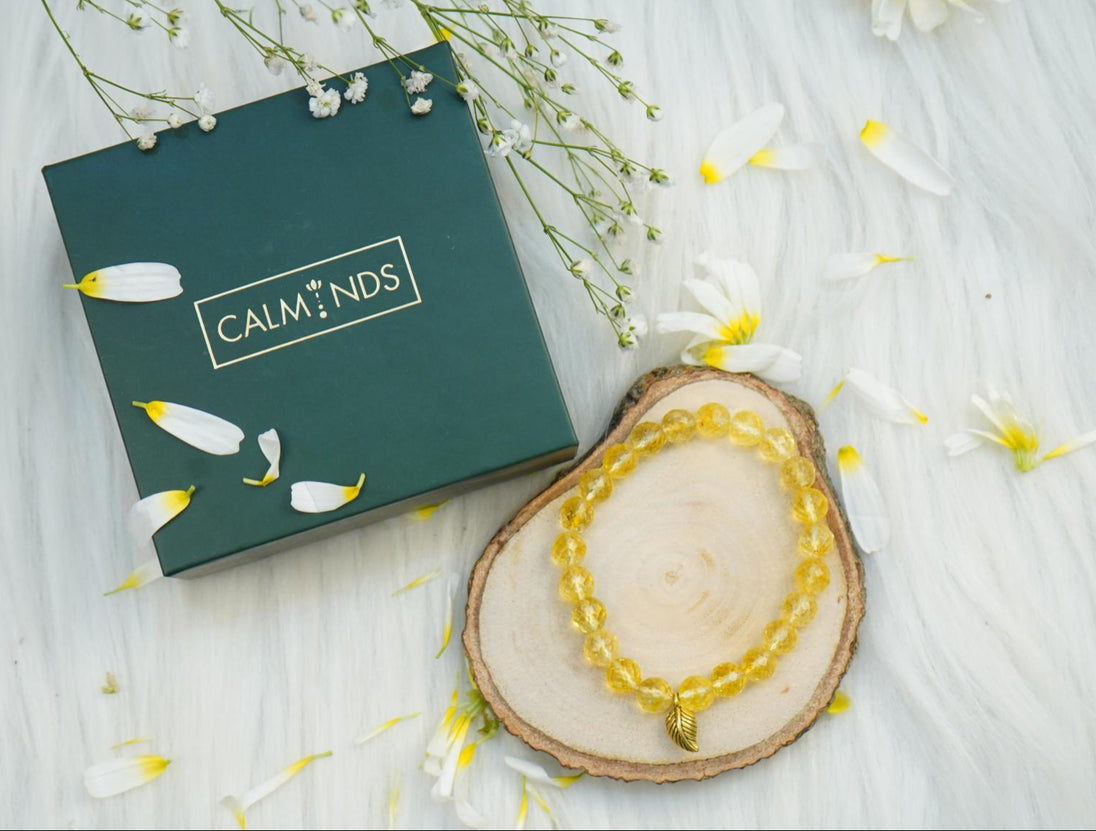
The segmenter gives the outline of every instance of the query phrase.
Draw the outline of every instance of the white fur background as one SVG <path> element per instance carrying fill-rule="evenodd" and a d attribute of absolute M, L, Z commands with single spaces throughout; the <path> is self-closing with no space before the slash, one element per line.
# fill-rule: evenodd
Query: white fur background
<path fill-rule="evenodd" d="M 573 14 L 596 10 L 625 23 L 617 38 L 630 76 L 666 113 L 654 126 L 572 62 L 584 112 L 639 156 L 671 169 L 680 181 L 643 208 L 666 232 L 666 245 L 643 252 L 637 308 L 649 315 L 678 307 L 680 280 L 703 249 L 748 259 L 761 275 L 766 307 L 760 335 L 804 354 L 804 378 L 789 389 L 816 405 L 846 366 L 860 366 L 903 389 L 932 419 L 924 429 L 883 424 L 842 397 L 821 416 L 830 448 L 855 442 L 880 482 L 894 518 L 894 543 L 866 561 L 869 608 L 845 687 L 854 703 L 763 764 L 705 782 L 660 787 L 586 779 L 555 801 L 565 825 L 630 827 L 879 826 L 1092 826 L 1096 761 L 1096 511 L 1096 448 L 1018 476 L 1005 455 L 986 450 L 950 461 L 942 439 L 975 418 L 967 398 L 986 378 L 1009 390 L 1043 427 L 1047 447 L 1096 425 L 1096 247 L 1094 243 L 1096 8 L 1083 0 L 983 5 L 989 20 L 980 25 L 960 12 L 930 36 L 907 27 L 897 45 L 872 36 L 867 0 L 692 2 L 542 0 L 544 8 Z M 58 287 L 71 277 L 39 168 L 121 138 L 32 0 L 0 3 L 0 356 L 0 702 L 0 824 L 73 827 L 231 827 L 231 816 L 217 805 L 308 752 L 335 750 L 248 814 L 253 827 L 383 826 L 388 787 L 402 780 L 404 827 L 452 825 L 453 815 L 427 798 L 430 781 L 418 768 L 424 744 L 462 662 L 457 647 L 435 662 L 446 580 L 393 599 L 392 590 L 435 565 L 464 576 L 495 529 L 552 477 L 550 472 L 480 491 L 446 505 L 426 524 L 401 519 L 194 582 L 168 581 L 106 599 L 100 595 L 146 557 L 124 534 L 124 512 L 136 495 L 77 298 Z M 586 447 L 600 434 L 617 399 L 639 373 L 675 359 L 681 341 L 651 335 L 637 352 L 621 353 L 574 283 L 561 273 L 507 174 L 496 178 L 576 427 Z M 186 53 L 54 0 L 87 62 L 142 87 L 189 91 L 204 80 L 226 108 L 282 89 L 204 0 L 189 0 L 195 38 Z M 694 170 L 717 129 L 773 99 L 788 107 L 777 141 L 819 140 L 828 148 L 826 168 L 799 176 L 752 168 L 715 187 L 703 187 Z M 932 151 L 958 178 L 947 200 L 916 191 L 869 157 L 856 139 L 866 118 L 881 118 Z M 121 797 L 96 803 L 80 783 L 84 766 L 109 757 L 112 743 L 145 734 L 174 762 L 160 781 Z M 512 823 L 520 785 L 500 757 L 530 752 L 510 736 L 486 744 L 472 768 L 468 797 L 500 827 Z M 347 35 L 293 21 L 290 36 L 340 70 L 374 59 L 361 30 Z M 916 257 L 849 286 L 824 285 L 819 274 L 828 255 L 856 249 L 906 253 Z M 411 8 L 382 9 L 379 23 L 401 49 L 425 45 L 429 38 Z M 352 738 L 394 714 L 425 712 L 362 748 Z M 354 161 L 302 157 L 318 174 Z M 98 692 L 106 669 L 119 677 L 118 696 Z M 240 135 L 240 153 L 263 137 Z"/>

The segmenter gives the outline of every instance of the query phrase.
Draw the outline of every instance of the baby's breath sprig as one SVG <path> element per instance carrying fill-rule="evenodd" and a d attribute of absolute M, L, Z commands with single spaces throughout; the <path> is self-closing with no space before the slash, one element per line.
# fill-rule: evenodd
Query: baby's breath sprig
<path fill-rule="evenodd" d="M 569 76 L 575 65 L 588 68 L 596 83 L 607 83 L 626 101 L 640 103 L 650 121 L 660 119 L 661 109 L 641 95 L 633 82 L 622 74 L 623 56 L 606 37 L 620 28 L 606 18 L 543 14 L 527 0 L 444 0 L 438 4 L 409 0 L 433 35 L 453 44 L 456 78 L 445 78 L 412 61 L 382 35 L 369 0 L 272 0 L 277 32 L 264 29 L 259 8 L 235 8 L 220 0 L 212 0 L 221 15 L 276 76 L 290 66 L 308 88 L 310 112 L 318 119 L 337 115 L 343 99 L 355 105 L 365 100 L 369 82 L 361 72 L 346 78 L 290 44 L 286 29 L 296 19 L 317 25 L 326 19 L 345 32 L 360 28 L 394 71 L 412 117 L 428 116 L 433 106 L 431 82 L 461 97 L 470 107 L 488 155 L 501 160 L 518 185 L 566 272 L 580 282 L 596 312 L 607 319 L 621 347 L 635 346 L 647 329 L 643 318 L 628 312 L 636 266 L 622 251 L 630 231 L 655 244 L 661 240 L 661 230 L 641 217 L 639 195 L 651 187 L 671 184 L 668 173 L 631 157 L 571 103 L 581 90 Z M 201 130 L 215 127 L 211 93 L 203 87 L 194 97 L 140 92 L 89 71 L 55 19 L 47 1 L 41 0 L 54 26 L 90 84 L 120 126 L 145 151 L 155 146 L 156 137 L 149 127 L 136 137 L 130 127 L 147 122 L 162 122 L 173 128 L 180 126 L 182 114 L 196 117 Z M 179 47 L 190 39 L 182 11 L 147 0 L 78 0 L 78 8 L 97 10 L 137 32 L 157 26 Z M 533 178 L 560 189 L 572 211 L 551 217 L 537 204 Z M 121 93 L 145 99 L 131 110 L 118 101 Z M 321 78 L 338 77 L 346 89 L 325 88 Z M 149 104 L 168 105 L 170 113 L 163 117 L 152 114 Z"/>
<path fill-rule="evenodd" d="M 659 108 L 636 93 L 635 85 L 614 70 L 624 62 L 619 52 L 601 36 L 619 28 L 606 19 L 544 15 L 523 0 L 503 0 L 501 9 L 456 0 L 447 8 L 412 0 L 434 34 L 455 44 L 458 76 L 457 92 L 471 104 L 479 130 L 487 136 L 487 155 L 506 158 L 507 165 L 566 270 L 581 282 L 596 312 L 607 317 L 621 346 L 634 346 L 646 329 L 643 319 L 630 317 L 626 306 L 634 291 L 622 281 L 635 275 L 634 262 L 617 254 L 617 242 L 630 226 L 641 226 L 648 242 L 660 242 L 661 230 L 641 219 L 634 196 L 652 185 L 669 185 L 669 174 L 631 158 L 590 121 L 576 114 L 569 100 L 579 89 L 561 75 L 571 53 L 596 69 L 598 78 L 610 83 L 625 100 L 639 101 L 652 121 L 662 116 Z M 584 224 L 593 232 L 589 245 L 545 218 L 512 157 L 513 153 L 539 175 L 564 191 Z M 497 96 L 488 92 L 463 49 L 474 53 L 487 71 L 502 75 L 520 94 L 523 110 L 531 114 L 532 126 L 526 124 Z M 552 160 L 536 150 L 551 147 L 553 156 L 563 155 L 564 171 L 553 170 Z M 569 138 L 569 134 L 585 134 L 587 141 Z"/>
<path fill-rule="evenodd" d="M 140 91 L 96 73 L 85 63 L 77 52 L 68 33 L 60 26 L 47 0 L 41 0 L 50 22 L 96 95 L 111 114 L 115 121 L 130 139 L 134 139 L 141 150 L 150 150 L 156 145 L 156 136 L 150 125 L 161 123 L 174 129 L 181 126 L 183 115 L 198 119 L 200 128 L 207 133 L 215 127 L 216 119 L 209 112 L 213 96 L 204 86 L 192 96 L 171 95 L 164 91 Z M 91 0 L 79 0 L 78 9 L 90 7 L 119 20 L 137 32 L 144 27 L 117 14 L 113 14 Z M 174 10 L 164 13 L 168 26 L 165 30 L 170 33 L 170 26 L 177 25 L 182 19 L 182 12 Z M 154 105 L 162 105 L 168 108 L 166 116 L 154 113 Z M 122 99 L 139 99 L 139 103 L 129 106 L 122 103 Z M 136 7 L 147 5 L 139 0 L 129 0 Z M 136 127 L 144 128 L 135 134 Z"/>

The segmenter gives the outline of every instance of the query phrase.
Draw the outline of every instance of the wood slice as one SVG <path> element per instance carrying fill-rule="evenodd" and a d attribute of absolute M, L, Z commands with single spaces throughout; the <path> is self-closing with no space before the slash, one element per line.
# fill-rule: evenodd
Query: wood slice
<path fill-rule="evenodd" d="M 639 379 L 621 405 L 607 434 L 580 463 L 532 500 L 493 538 L 471 573 L 464 640 L 477 686 L 507 729 L 535 748 L 553 755 L 563 766 L 624 780 L 670 781 L 705 778 L 764 759 L 808 729 L 831 699 L 855 649 L 857 627 L 864 613 L 862 568 L 825 468 L 823 444 L 811 408 L 750 376 L 682 366 L 659 369 Z M 768 426 L 785 425 L 818 469 L 818 486 L 830 501 L 829 523 L 837 543 L 827 558 L 832 582 L 818 597 L 817 617 L 800 632 L 797 648 L 781 658 L 774 676 L 697 714 L 700 752 L 683 751 L 668 739 L 663 717 L 639 711 L 632 696 L 609 691 L 602 671 L 583 660 L 581 635 L 570 622 L 570 607 L 557 597 L 559 571 L 549 558 L 550 545 L 559 533 L 558 510 L 585 470 L 598 466 L 606 446 L 624 441 L 634 425 L 679 407 L 693 411 L 709 400 L 758 412 Z M 645 677 L 662 676 L 675 686 L 688 675 L 708 675 L 715 664 L 738 660 L 746 650 L 759 645 L 764 625 L 780 616 L 783 599 L 792 590 L 798 528 L 789 520 L 790 496 L 780 485 L 777 467 L 760 459 L 756 451 L 725 442 L 697 439 L 642 460 L 636 471 L 617 485 L 584 534 L 588 547 L 585 563 L 608 612 L 605 626 L 619 637 L 621 655 L 637 660 Z"/>

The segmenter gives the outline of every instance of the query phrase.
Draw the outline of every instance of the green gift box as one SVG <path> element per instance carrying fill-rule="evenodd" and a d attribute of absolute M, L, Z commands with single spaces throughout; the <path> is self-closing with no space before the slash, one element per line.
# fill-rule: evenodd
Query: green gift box
<path fill-rule="evenodd" d="M 466 104 L 440 79 L 423 94 L 434 102 L 428 116 L 412 116 L 397 75 L 385 62 L 362 70 L 370 83 L 366 100 L 318 122 L 299 89 L 218 114 L 218 128 L 206 135 L 194 124 L 160 134 L 156 148 L 145 154 L 130 142 L 50 166 L 43 171 L 75 276 L 122 263 L 164 262 L 181 272 L 183 294 L 154 303 L 122 303 L 82 296 L 83 306 L 140 495 L 197 486 L 189 508 L 153 536 L 164 574 L 193 576 L 431 504 L 475 487 L 572 458 L 577 443 Z M 169 401 L 213 413 L 238 425 L 247 436 L 236 455 L 209 455 L 162 431 L 134 401 Z M 357 499 L 331 513 L 301 514 L 289 504 L 292 482 L 317 481 L 353 485 L 363 471 L 368 481 Z M 249 487 L 242 478 L 261 479 L 268 466 L 255 437 L 275 427 L 282 442 L 281 478 L 265 487 Z M 441 78 L 457 77 L 447 43 L 407 56 Z"/>

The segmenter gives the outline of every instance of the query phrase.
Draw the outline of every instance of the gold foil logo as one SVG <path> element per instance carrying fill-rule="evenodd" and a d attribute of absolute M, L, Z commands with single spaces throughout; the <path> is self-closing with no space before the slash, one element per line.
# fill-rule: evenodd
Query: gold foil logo
<path fill-rule="evenodd" d="M 202 333 L 214 370 L 245 361 L 422 303 L 402 238 L 396 237 L 349 251 L 198 300 L 194 304 Z"/>

